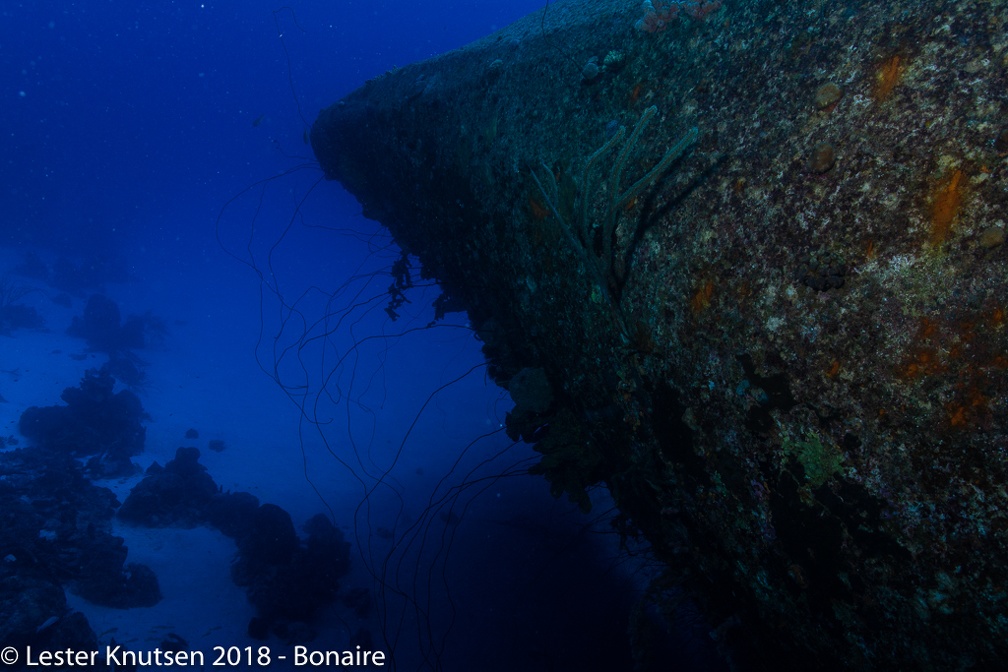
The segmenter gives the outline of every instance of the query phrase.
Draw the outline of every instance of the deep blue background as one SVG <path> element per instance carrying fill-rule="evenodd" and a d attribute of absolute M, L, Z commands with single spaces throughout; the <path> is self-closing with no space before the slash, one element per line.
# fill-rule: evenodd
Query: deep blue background
<path fill-rule="evenodd" d="M 292 2 L 282 6 L 257 0 L 242 2 L 48 2 L 0 3 L 0 87 L 2 130 L 3 240 L 60 242 L 70 246 L 113 238 L 118 242 L 169 243 L 179 234 L 203 235 L 224 199 L 248 183 L 292 165 L 291 156 L 311 157 L 303 141 L 304 122 L 311 123 L 317 111 L 381 72 L 463 45 L 541 6 L 538 0 L 471 2 Z M 161 230 L 154 218 L 171 212 L 170 231 Z"/>

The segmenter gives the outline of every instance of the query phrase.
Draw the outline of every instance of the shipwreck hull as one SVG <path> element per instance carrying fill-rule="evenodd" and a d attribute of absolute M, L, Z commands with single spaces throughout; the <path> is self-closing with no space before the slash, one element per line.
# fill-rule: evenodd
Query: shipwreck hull
<path fill-rule="evenodd" d="M 1008 655 L 1006 484 L 1008 409 L 1008 279 L 1005 244 L 1008 137 L 1008 10 L 1004 2 L 753 2 L 694 3 L 651 32 L 643 8 L 620 0 L 559 2 L 466 48 L 380 76 L 321 113 L 311 132 L 313 149 L 328 178 L 340 180 L 471 316 L 495 375 L 517 401 L 508 423 L 510 434 L 535 441 L 554 491 L 586 504 L 585 487 L 604 482 L 617 502 L 626 529 L 644 534 L 671 571 L 693 589 L 753 667 L 828 660 L 843 668 L 963 669 Z"/>

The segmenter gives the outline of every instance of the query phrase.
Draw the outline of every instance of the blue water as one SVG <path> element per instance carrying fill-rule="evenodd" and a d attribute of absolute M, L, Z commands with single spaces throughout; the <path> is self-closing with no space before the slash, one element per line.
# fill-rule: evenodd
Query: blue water
<path fill-rule="evenodd" d="M 397 248 L 378 224 L 362 219 L 356 202 L 336 184 L 322 182 L 304 135 L 318 111 L 380 73 L 465 44 L 543 6 L 539 0 L 472 2 L 240 2 L 64 2 L 0 2 L 0 113 L 3 155 L 0 185 L 0 277 L 34 290 L 22 300 L 45 318 L 45 329 L 20 328 L 0 335 L 4 434 L 17 438 L 17 418 L 26 406 L 59 404 L 59 394 L 106 357 L 63 333 L 95 292 L 117 301 L 123 314 L 155 316 L 165 333 L 134 352 L 147 376 L 134 389 L 148 412 L 146 449 L 134 460 L 141 467 L 170 460 L 188 428 L 199 427 L 201 460 L 223 490 L 250 492 L 289 511 L 296 528 L 320 511 L 330 517 L 351 545 L 351 570 L 340 582 L 341 591 L 367 590 L 370 611 L 363 616 L 338 603 L 314 617 L 311 646 L 341 650 L 366 633 L 395 669 L 497 670 L 630 669 L 627 616 L 654 569 L 623 554 L 607 522 L 613 511 L 600 491 L 591 516 L 549 496 L 546 483 L 523 472 L 536 459 L 529 447 L 512 445 L 500 429 L 511 401 L 485 377 L 478 343 L 458 313 L 429 330 L 437 287 L 413 287 L 395 322 L 384 310 Z M 209 629 L 147 607 L 124 619 L 82 606 L 85 616 L 116 623 L 114 635 L 139 647 L 158 638 L 143 629 L 160 622 L 196 648 L 257 643 L 245 634 L 251 608 Z M 151 566 L 197 571 L 199 551 L 164 545 L 150 555 Z M 687 667 L 695 652 L 672 638 L 663 653 Z M 214 611 L 207 595 L 180 595 L 194 614 Z M 99 481 L 125 497 L 136 478 Z M 51 271 L 46 277 L 25 272 L 29 253 Z M 289 644 L 274 633 L 266 641 L 280 651 Z M 226 450 L 208 451 L 207 438 L 223 440 Z M 57 277 L 53 269 L 62 262 L 74 271 Z M 114 523 L 129 545 L 132 531 Z"/>

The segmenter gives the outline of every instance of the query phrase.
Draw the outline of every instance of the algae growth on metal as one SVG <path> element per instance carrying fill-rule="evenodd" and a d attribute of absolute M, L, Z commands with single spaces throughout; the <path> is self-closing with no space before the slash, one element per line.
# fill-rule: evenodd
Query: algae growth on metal
<path fill-rule="evenodd" d="M 516 405 L 507 425 L 512 436 L 535 441 L 554 491 L 586 505 L 585 488 L 602 483 L 612 492 L 626 530 L 644 535 L 672 574 L 695 592 L 738 655 L 757 667 L 831 661 L 843 669 L 964 669 L 1002 659 L 1008 652 L 1006 438 L 1008 427 L 1008 301 L 1005 244 L 1008 12 L 1004 2 L 741 1 L 666 3 L 564 1 L 465 48 L 379 77 L 319 114 L 311 142 L 328 177 L 340 180 L 467 309 L 498 383 L 511 388 Z"/>

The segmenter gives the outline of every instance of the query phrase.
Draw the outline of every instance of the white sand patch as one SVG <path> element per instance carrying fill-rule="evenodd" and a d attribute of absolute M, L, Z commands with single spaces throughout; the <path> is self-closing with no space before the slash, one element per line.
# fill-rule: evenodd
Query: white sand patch
<path fill-rule="evenodd" d="M 176 528 L 148 529 L 116 525 L 114 533 L 124 537 L 129 548 L 128 561 L 148 565 L 157 575 L 163 598 L 157 605 L 148 608 L 116 609 L 94 605 L 68 592 L 70 606 L 84 613 L 103 644 L 113 638 L 120 644 L 135 649 L 153 649 L 173 633 L 181 637 L 193 648 L 209 652 L 214 645 L 247 644 L 246 626 L 254 611 L 243 590 L 231 581 L 229 564 L 235 553 L 234 542 L 217 531 L 206 528 L 180 529 Z"/>
<path fill-rule="evenodd" d="M 119 303 L 123 318 L 151 310 L 168 328 L 164 339 L 134 353 L 145 362 L 146 383 L 136 391 L 147 414 L 145 451 L 133 459 L 144 470 L 156 461 L 164 465 L 180 446 L 198 446 L 201 462 L 224 491 L 245 491 L 289 511 L 298 531 L 309 517 L 326 509 L 304 479 L 300 442 L 297 438 L 298 409 L 255 364 L 253 351 L 258 311 L 248 281 L 226 270 L 215 282 L 202 267 L 199 276 L 164 278 L 162 282 L 107 287 L 106 295 Z M 247 633 L 248 621 L 256 614 L 243 589 L 233 583 L 229 569 L 236 554 L 235 541 L 206 526 L 191 529 L 131 527 L 113 520 L 113 533 L 124 538 L 129 551 L 127 562 L 147 564 L 157 576 L 163 599 L 151 608 L 116 609 L 95 605 L 68 592 L 68 604 L 85 615 L 103 646 L 114 640 L 130 649 L 151 650 L 174 634 L 212 660 L 215 647 L 270 646 L 280 653 L 291 648 L 275 638 L 264 643 L 252 640 Z M 89 351 L 86 343 L 65 333 L 73 317 L 82 313 L 88 295 L 74 296 L 71 308 L 53 303 L 56 292 L 38 281 L 15 277 L 17 281 L 41 288 L 23 299 L 46 318 L 46 330 L 19 330 L 0 338 L 0 433 L 4 450 L 29 444 L 18 432 L 19 417 L 30 406 L 60 405 L 63 389 L 77 386 L 87 369 L 101 367 L 107 355 Z M 314 626 L 320 641 L 346 643 L 355 620 L 338 607 Z M 343 497 L 336 484 L 346 480 L 320 455 L 314 455 L 312 471 L 329 496 Z M 96 483 L 112 490 L 122 503 L 143 474 Z M 17 253 L 0 249 L 0 276 L 19 262 Z M 217 452 L 207 449 L 210 439 L 222 440 L 225 450 Z M 197 440 L 184 437 L 190 427 L 199 431 Z M 274 664 L 270 669 L 293 667 Z"/>

